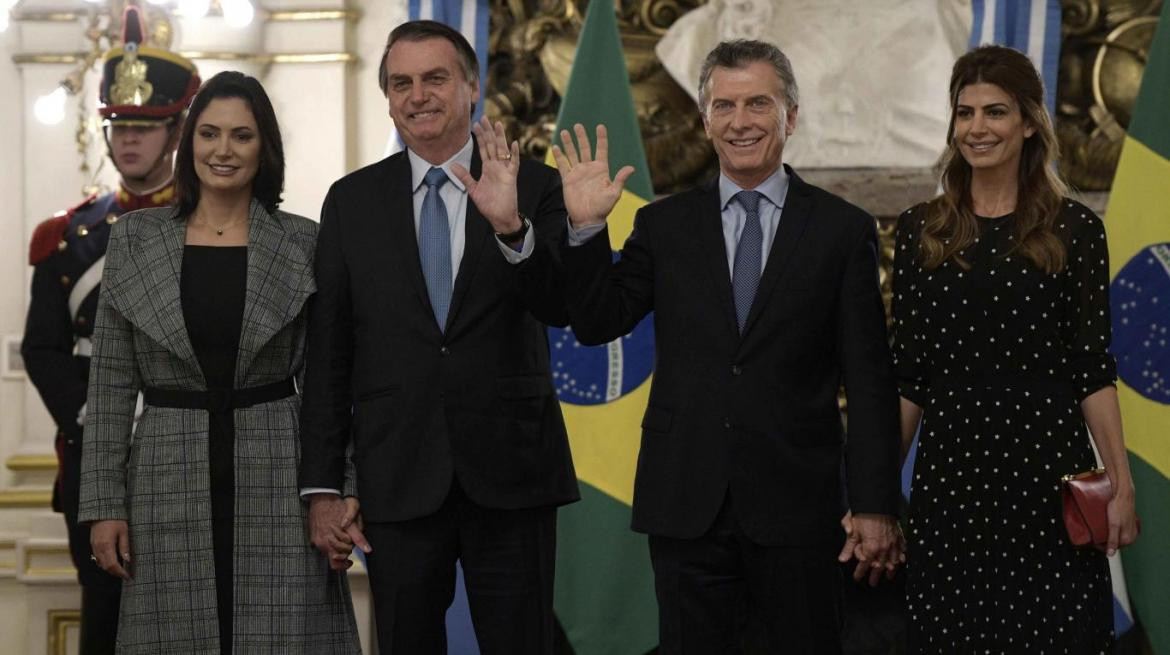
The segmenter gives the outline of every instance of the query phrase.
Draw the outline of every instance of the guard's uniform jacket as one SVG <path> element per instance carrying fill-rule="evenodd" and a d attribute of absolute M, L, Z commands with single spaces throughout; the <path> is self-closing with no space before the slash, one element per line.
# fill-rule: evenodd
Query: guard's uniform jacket
<path fill-rule="evenodd" d="M 88 529 L 75 523 L 78 504 L 82 430 L 78 418 L 86 399 L 92 331 L 110 227 L 122 213 L 144 207 L 168 205 L 173 198 L 173 186 L 169 185 L 154 193 L 138 196 L 123 189 L 100 196 L 92 196 L 77 206 L 57 213 L 36 227 L 30 246 L 29 262 L 34 268 L 30 303 L 21 350 L 26 370 L 58 427 L 55 443 L 59 466 L 53 497 L 53 510 L 65 513 L 70 533 L 71 554 L 82 584 L 119 585 L 120 581 L 90 562 Z"/>
<path fill-rule="evenodd" d="M 83 432 L 78 416 L 86 401 L 93 330 L 104 260 L 112 223 L 131 210 L 172 204 L 176 190 L 171 183 L 143 195 L 132 194 L 123 186 L 113 193 L 90 197 L 74 208 L 59 212 L 36 227 L 30 249 L 30 263 L 34 268 L 30 303 L 21 351 L 30 378 L 58 427 L 55 444 L 59 466 L 53 499 L 53 508 L 65 514 L 71 556 L 82 588 L 79 655 L 113 655 L 117 649 L 122 580 L 104 571 L 92 557 L 89 526 L 77 524 Z M 142 8 L 128 2 L 122 17 L 122 41 L 104 53 L 101 63 L 98 113 L 105 124 L 108 153 L 116 165 L 116 145 L 132 134 L 123 130 L 142 130 L 144 134 L 158 128 L 167 129 L 168 147 L 202 81 L 193 62 L 150 41 Z M 157 158 L 146 175 L 171 165 L 166 152 L 143 152 Z"/>

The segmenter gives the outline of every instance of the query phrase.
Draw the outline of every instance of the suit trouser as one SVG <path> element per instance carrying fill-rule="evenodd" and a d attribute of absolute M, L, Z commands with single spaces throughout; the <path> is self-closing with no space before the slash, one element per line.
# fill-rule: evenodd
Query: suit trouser
<path fill-rule="evenodd" d="M 366 523 L 365 534 L 373 550 L 367 557 L 380 654 L 387 655 L 425 655 L 446 653 L 445 614 L 454 597 L 456 560 L 461 561 L 473 625 L 482 655 L 546 655 L 552 652 L 554 618 L 552 608 L 555 547 L 555 507 L 508 510 L 485 508 L 472 502 L 455 482 L 440 510 L 428 516 L 404 521 Z"/>
<path fill-rule="evenodd" d="M 121 579 L 109 574 L 91 560 L 90 526 L 77 524 L 78 498 L 77 492 L 80 475 L 81 443 L 79 435 L 70 434 L 73 443 L 66 442 L 62 450 L 62 501 L 67 529 L 71 558 L 78 573 L 78 580 L 82 587 L 81 619 L 79 645 L 79 655 L 113 655 L 115 650 L 122 583 Z"/>
<path fill-rule="evenodd" d="M 772 547 L 760 545 L 748 538 L 738 524 L 728 498 L 707 533 L 697 539 L 679 539 L 650 535 L 649 544 L 659 608 L 660 655 L 721 655 L 727 653 L 820 654 L 840 654 L 841 598 L 841 570 L 832 547 Z"/>

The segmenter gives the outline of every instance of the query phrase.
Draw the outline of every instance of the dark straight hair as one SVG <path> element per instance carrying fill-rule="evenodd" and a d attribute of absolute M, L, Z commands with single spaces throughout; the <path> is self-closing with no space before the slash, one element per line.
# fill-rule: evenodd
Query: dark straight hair
<path fill-rule="evenodd" d="M 460 32 L 445 24 L 430 20 L 417 20 L 404 23 L 393 29 L 389 35 L 379 64 L 378 75 L 379 86 L 385 96 L 388 92 L 389 83 L 386 62 L 391 47 L 399 41 L 410 41 L 415 42 L 433 38 L 441 38 L 451 43 L 459 57 L 462 71 L 467 82 L 478 81 L 479 71 L 476 51 Z"/>
<path fill-rule="evenodd" d="M 193 147 L 193 141 L 200 117 L 212 100 L 219 98 L 239 98 L 247 103 L 257 124 L 261 145 L 259 166 L 252 183 L 252 194 L 270 213 L 275 212 L 282 200 L 285 167 L 282 141 L 278 123 L 270 100 L 259 81 L 238 71 L 224 71 L 207 80 L 194 97 L 188 112 L 188 119 L 183 126 L 176 157 L 176 202 L 180 216 L 187 217 L 193 213 L 200 200 L 200 182 L 195 170 Z"/>

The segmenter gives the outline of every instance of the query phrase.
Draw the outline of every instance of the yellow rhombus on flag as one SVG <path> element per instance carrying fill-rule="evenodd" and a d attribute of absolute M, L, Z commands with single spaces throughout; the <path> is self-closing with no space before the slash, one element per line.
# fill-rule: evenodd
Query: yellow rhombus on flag
<path fill-rule="evenodd" d="M 1137 494 L 1137 511 L 1144 529 L 1136 544 L 1122 551 L 1127 584 L 1135 612 L 1145 628 L 1156 655 L 1170 655 L 1170 117 L 1170 2 L 1165 2 L 1151 48 L 1112 189 L 1106 217 L 1110 259 L 1113 338 L 1111 349 L 1118 361 L 1118 389 L 1124 428 Z"/>
<path fill-rule="evenodd" d="M 628 335 L 605 346 L 589 348 L 579 344 L 570 330 L 549 329 L 554 380 L 564 413 L 583 500 L 559 510 L 554 605 L 557 617 L 576 655 L 641 655 L 657 646 L 657 610 L 646 538 L 630 530 L 633 485 L 640 439 L 640 424 L 648 396 L 654 358 L 653 316 L 647 317 Z M 612 1 L 590 1 L 557 123 L 557 132 L 582 122 L 593 137 L 596 124 L 607 125 L 610 171 L 632 164 L 636 170 L 608 221 L 612 249 L 617 250 L 632 231 L 634 213 L 653 196 Z"/>

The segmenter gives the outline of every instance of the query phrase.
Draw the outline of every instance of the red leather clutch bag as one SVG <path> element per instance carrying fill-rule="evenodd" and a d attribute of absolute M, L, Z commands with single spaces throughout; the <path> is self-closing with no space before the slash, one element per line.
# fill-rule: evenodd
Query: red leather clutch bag
<path fill-rule="evenodd" d="M 1108 527 L 1107 506 L 1112 497 L 1111 483 L 1103 468 L 1098 468 L 1074 475 L 1067 475 L 1062 478 L 1063 519 L 1071 542 L 1078 546 L 1090 545 L 1100 550 L 1106 550 L 1109 531 Z M 1140 519 L 1136 525 L 1140 533 Z"/>

